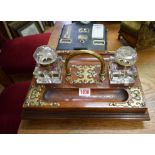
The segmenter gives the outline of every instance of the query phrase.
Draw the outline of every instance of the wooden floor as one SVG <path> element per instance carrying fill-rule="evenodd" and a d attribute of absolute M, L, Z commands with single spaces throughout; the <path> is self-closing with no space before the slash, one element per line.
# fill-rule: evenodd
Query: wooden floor
<path fill-rule="evenodd" d="M 22 121 L 19 129 L 19 133 L 155 133 L 155 47 L 139 51 L 138 52 L 138 60 L 137 65 L 142 85 L 145 95 L 147 106 L 149 108 L 149 112 L 151 120 L 149 121 L 144 122 L 132 121 L 99 121 L 92 120 L 86 121 L 82 120 L 76 121 L 78 120 L 40 120 Z M 108 29 L 108 49 L 110 50 L 114 50 L 120 47 L 123 44 L 117 39 L 119 28 L 119 23 L 110 23 L 110 24 L 106 22 L 105 25 Z"/>

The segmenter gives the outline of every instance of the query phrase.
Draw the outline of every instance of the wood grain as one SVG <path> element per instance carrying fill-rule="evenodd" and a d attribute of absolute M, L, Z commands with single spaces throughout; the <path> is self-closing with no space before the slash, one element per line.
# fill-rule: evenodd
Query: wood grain
<path fill-rule="evenodd" d="M 27 120 L 21 121 L 21 122 L 18 133 L 72 133 L 155 133 L 155 48 L 153 47 L 142 51 L 138 51 L 138 60 L 137 65 L 141 82 L 146 100 L 146 102 L 149 112 L 151 120 L 142 122 L 136 121 L 128 121 L 124 120 L 120 121 L 113 121 L 91 120 Z M 108 44 L 109 50 L 113 50 L 118 48 L 121 44 L 117 39 L 118 32 L 119 28 L 119 24 L 106 24 L 106 25 L 108 29 Z"/>
<path fill-rule="evenodd" d="M 58 44 L 59 38 L 61 34 L 62 29 L 64 24 L 68 24 L 71 22 L 62 22 L 64 21 L 60 22 L 61 21 L 57 22 L 56 22 L 54 27 L 50 38 L 48 43 L 49 47 L 53 48 L 51 49 L 56 49 L 56 48 Z"/>

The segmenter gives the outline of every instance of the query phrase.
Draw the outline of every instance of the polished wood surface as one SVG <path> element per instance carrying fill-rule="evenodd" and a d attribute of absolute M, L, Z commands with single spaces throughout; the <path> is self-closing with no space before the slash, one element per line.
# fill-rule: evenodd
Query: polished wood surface
<path fill-rule="evenodd" d="M 27 120 L 21 121 L 21 124 L 19 129 L 19 133 L 155 133 L 155 48 L 152 47 L 152 48 L 141 51 L 138 51 L 138 55 L 139 59 L 138 60 L 137 65 L 139 72 L 139 74 L 143 89 L 146 100 L 147 107 L 149 108 L 149 112 L 151 120 L 149 121 L 144 122 L 132 121 L 113 121 L 91 120 L 66 120 L 68 119 L 62 120 Z M 110 25 L 109 28 L 109 39 L 111 39 L 110 44 L 111 42 L 111 46 L 108 44 L 112 50 L 120 46 L 121 43 L 117 40 L 117 32 L 118 25 Z M 114 27 L 116 32 L 114 34 Z"/>
<path fill-rule="evenodd" d="M 52 49 L 56 49 L 56 48 L 58 44 L 59 38 L 61 34 L 62 29 L 64 24 L 68 24 L 71 22 L 62 22 L 64 21 L 60 22 L 61 21 L 57 22 L 56 22 L 54 27 L 50 38 L 48 44 Z"/>
<path fill-rule="evenodd" d="M 136 108 L 135 105 L 138 101 L 134 104 L 134 107 L 131 102 L 135 102 L 130 98 L 134 98 L 132 93 L 128 89 L 130 88 L 120 85 L 110 85 L 109 81 L 108 68 L 108 61 L 103 61 L 103 58 L 107 58 L 112 55 L 102 53 L 100 55 L 92 51 L 76 51 L 69 55 L 63 55 L 66 61 L 63 65 L 64 67 L 62 73 L 62 84 L 46 84 L 39 92 L 34 102 L 32 101 L 25 102 L 22 115 L 22 119 L 59 119 L 65 118 L 69 119 L 73 118 L 78 119 L 95 119 L 93 118 L 114 120 L 118 119 L 143 120 L 149 120 L 147 109 L 145 106 L 138 105 Z M 101 67 L 96 67 L 95 72 L 97 75 L 91 79 L 98 81 L 90 84 L 78 83 L 72 84 L 71 80 L 75 80 L 79 77 L 75 74 L 78 70 L 71 66 L 75 65 L 79 66 L 84 65 L 90 66 L 88 65 L 98 65 Z M 85 97 L 79 96 L 79 88 L 91 88 L 91 96 Z M 134 84 L 130 85 L 131 88 L 141 88 L 141 85 L 139 81 L 138 75 Z M 124 107 L 116 106 L 111 105 L 111 103 L 123 103 Z M 33 104 L 38 100 L 46 103 L 43 105 L 38 104 L 37 106 Z M 37 85 L 34 78 L 33 82 L 32 87 L 37 87 Z M 105 77 L 102 82 L 100 75 L 105 73 Z M 52 108 L 49 103 L 55 103 Z M 35 95 L 34 92 L 30 92 L 33 94 L 33 99 Z M 130 107 L 128 104 L 129 101 L 131 103 Z M 66 80 L 69 76 L 70 80 Z M 75 57 L 72 59 L 70 58 Z"/>

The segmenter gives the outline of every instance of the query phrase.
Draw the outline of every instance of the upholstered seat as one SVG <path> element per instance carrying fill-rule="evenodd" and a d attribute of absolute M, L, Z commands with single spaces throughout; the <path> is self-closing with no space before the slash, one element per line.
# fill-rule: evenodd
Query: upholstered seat
<path fill-rule="evenodd" d="M 30 82 L 21 82 L 13 84 L 12 84 L 6 88 L 5 89 L 0 95 L 0 133 L 17 133 L 18 129 L 21 119 L 22 106 L 30 85 Z"/>
<path fill-rule="evenodd" d="M 34 35 L 18 38 L 15 38 L 17 39 L 7 41 L 2 45 L 0 55 L 0 65 L 4 72 L 8 74 L 12 74 L 27 73 L 32 73 L 35 65 L 35 62 L 33 58 L 33 54 L 37 47 L 43 45 L 47 45 L 51 33 L 44 33 L 40 34 Z"/>
<path fill-rule="evenodd" d="M 132 35 L 136 37 L 138 36 L 138 31 L 140 30 L 142 22 L 138 21 L 133 21 L 135 22 L 129 21 L 125 22 L 127 21 L 125 21 L 121 23 L 121 32 L 125 32 Z"/>

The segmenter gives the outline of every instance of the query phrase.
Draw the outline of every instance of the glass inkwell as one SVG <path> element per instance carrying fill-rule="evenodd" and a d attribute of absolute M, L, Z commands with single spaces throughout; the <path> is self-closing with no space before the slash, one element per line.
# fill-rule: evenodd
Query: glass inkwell
<path fill-rule="evenodd" d="M 123 46 L 118 49 L 117 49 L 115 54 L 113 58 L 112 56 L 109 66 L 109 70 L 110 84 L 122 84 L 126 86 L 130 85 L 134 83 L 136 83 L 135 82 L 137 75 L 137 70 L 135 64 L 137 60 L 137 54 L 136 50 L 129 46 Z"/>
<path fill-rule="evenodd" d="M 46 45 L 44 45 L 39 47 L 38 47 L 34 53 L 33 56 L 37 64 L 33 73 L 34 77 L 35 76 L 37 83 L 42 84 L 47 84 L 51 83 L 58 84 L 62 82 L 62 76 L 61 78 L 62 68 L 62 58 L 56 55 L 58 54 L 52 49 Z"/>

